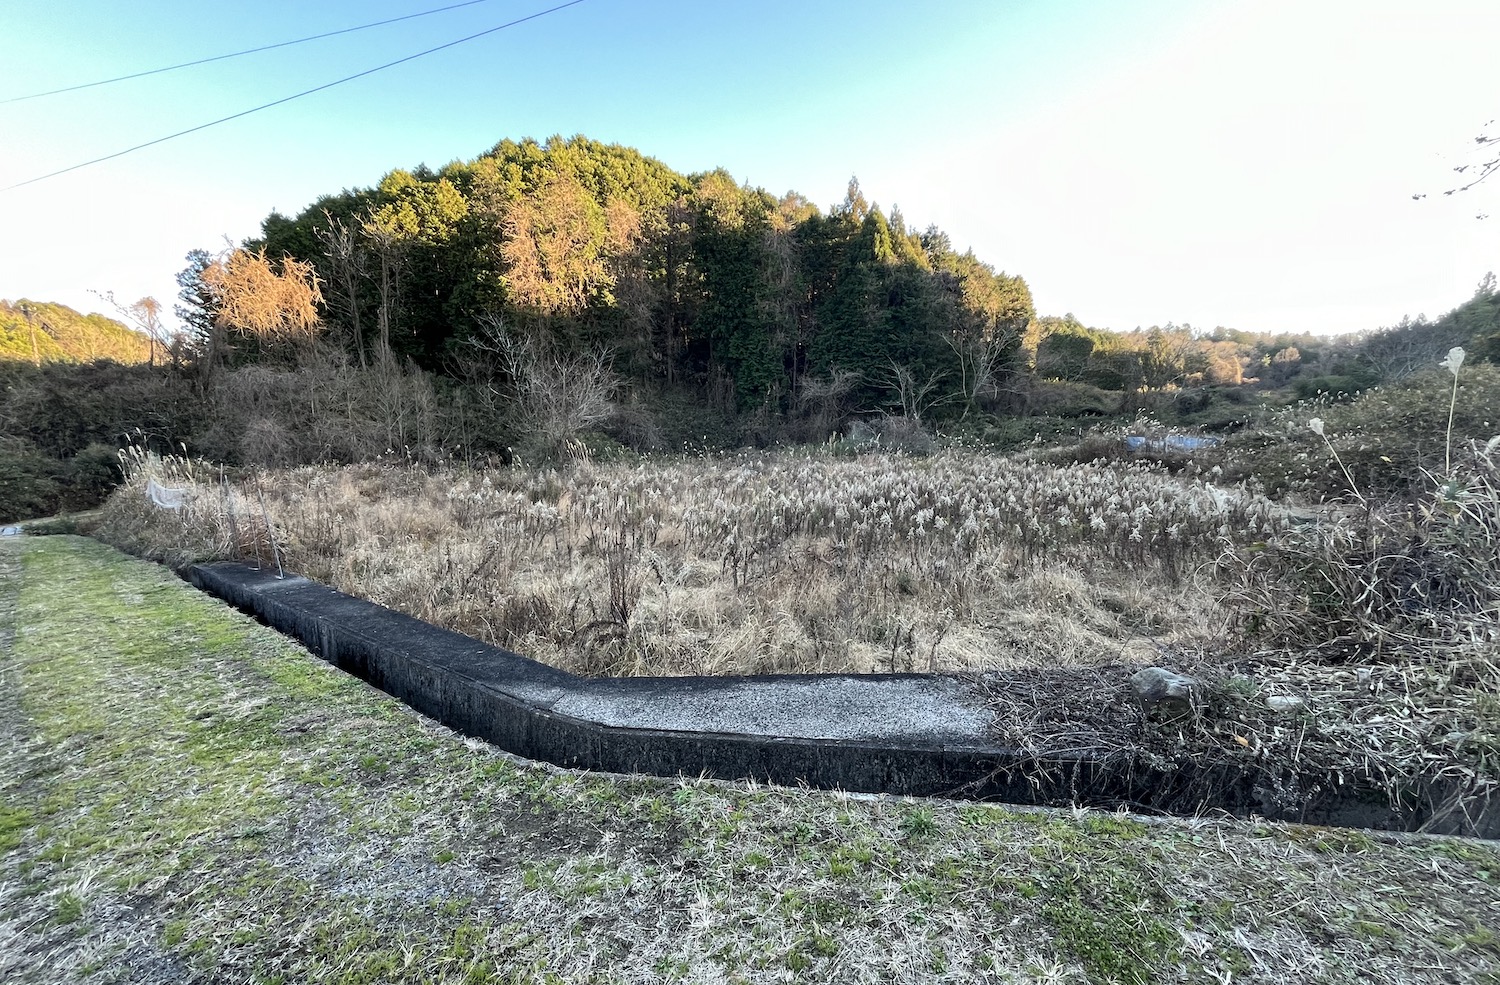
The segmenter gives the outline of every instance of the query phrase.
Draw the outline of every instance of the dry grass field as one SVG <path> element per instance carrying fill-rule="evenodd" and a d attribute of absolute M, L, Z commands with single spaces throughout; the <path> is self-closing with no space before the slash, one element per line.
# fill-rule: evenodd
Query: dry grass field
<path fill-rule="evenodd" d="M 943 671 L 1157 662 L 1176 650 L 1202 650 L 1226 631 L 1218 566 L 1226 554 L 1272 537 L 1285 526 L 1285 513 L 1255 494 L 1134 464 L 1064 467 L 953 450 L 926 459 L 876 453 L 853 458 L 802 452 L 492 471 L 427 470 L 392 464 L 305 468 L 261 474 L 220 487 L 216 472 L 182 459 L 142 458 L 131 485 L 111 506 L 111 537 L 145 554 L 176 559 L 252 554 L 274 563 L 264 530 L 268 518 L 289 568 L 349 592 L 579 673 L 642 675 L 802 672 Z M 158 511 L 141 492 L 149 477 L 191 493 L 182 511 Z"/>

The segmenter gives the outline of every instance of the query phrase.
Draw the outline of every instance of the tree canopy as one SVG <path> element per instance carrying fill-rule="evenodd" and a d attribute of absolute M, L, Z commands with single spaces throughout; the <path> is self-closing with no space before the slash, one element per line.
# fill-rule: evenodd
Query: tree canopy
<path fill-rule="evenodd" d="M 780 196 L 738 182 L 722 169 L 686 176 L 630 148 L 575 137 L 503 142 L 473 161 L 391 172 L 375 187 L 326 195 L 294 217 L 271 214 L 250 249 L 274 261 L 306 263 L 324 289 L 330 334 L 358 354 L 383 347 L 429 368 L 441 368 L 493 319 L 535 342 L 581 350 L 607 349 L 629 378 L 690 386 L 741 409 L 789 409 L 807 380 L 857 374 L 857 403 L 874 410 L 897 402 L 892 366 L 959 386 L 965 344 L 998 347 L 1006 369 L 1034 312 L 1027 283 L 953 247 L 944 233 L 910 231 L 897 208 L 888 215 L 851 181 L 845 201 L 825 214 L 794 191 Z"/>

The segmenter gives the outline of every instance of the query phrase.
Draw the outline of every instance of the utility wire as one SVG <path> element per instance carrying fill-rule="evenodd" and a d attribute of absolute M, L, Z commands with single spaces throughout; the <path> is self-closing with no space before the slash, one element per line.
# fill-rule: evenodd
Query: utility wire
<path fill-rule="evenodd" d="M 464 0 L 464 2 L 361 25 L 243 50 L 199 59 L 101 80 L 18 96 L 0 99 L 0 105 L 34 99 L 101 86 L 247 55 L 276 49 L 355 32 L 483 3 L 491 0 Z"/>
<path fill-rule="evenodd" d="M 122 150 L 1 188 L 0 192 L 6 192 L 74 171 L 224 123 L 328 89 L 416 59 L 544 16 L 584 2 L 584 0 L 570 0 L 553 7 L 497 26 L 357 73 L 346 77 L 221 118 L 139 144 Z"/>

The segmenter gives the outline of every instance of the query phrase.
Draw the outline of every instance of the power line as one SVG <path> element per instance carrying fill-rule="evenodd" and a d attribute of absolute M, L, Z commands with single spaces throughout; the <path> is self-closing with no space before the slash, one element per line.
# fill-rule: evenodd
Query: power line
<path fill-rule="evenodd" d="M 286 41 L 185 62 L 96 81 L 18 96 L 0 99 L 0 105 L 82 90 L 182 69 L 355 32 L 483 3 L 491 0 L 465 0 L 459 3 L 370 23 Z"/>
<path fill-rule="evenodd" d="M 61 169 L 5 187 L 0 192 L 6 192 L 109 160 L 180 137 L 187 135 L 307 96 L 472 40 L 518 25 L 584 2 L 584 0 L 570 0 L 556 6 L 438 46 L 374 67 L 346 77 L 221 118 L 161 137 L 100 157 Z"/>

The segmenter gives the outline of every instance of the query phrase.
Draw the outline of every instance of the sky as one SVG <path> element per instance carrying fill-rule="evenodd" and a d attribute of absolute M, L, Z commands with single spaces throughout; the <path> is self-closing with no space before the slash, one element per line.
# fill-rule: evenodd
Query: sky
<path fill-rule="evenodd" d="M 293 215 L 323 194 L 374 184 L 389 170 L 474 158 L 502 139 L 578 134 L 635 147 L 685 174 L 717 167 L 777 194 L 794 189 L 826 209 L 840 200 L 852 175 L 872 202 L 900 208 L 910 226 L 937 225 L 992 266 L 1027 278 L 1039 311 L 1118 330 L 1169 323 L 1277 332 L 1366 330 L 1448 310 L 1468 299 L 1485 273 L 1500 268 L 1500 177 L 1460 196 L 1443 197 L 1487 122 L 1500 116 L 1492 40 L 1500 34 L 1500 3 L 1489 0 L 697 0 L 584 0 L 567 8 L 249 116 L 0 194 L 0 298 L 54 301 L 109 314 L 106 292 L 124 304 L 151 295 L 170 306 L 187 251 L 244 241 L 273 209 Z M 176 72 L 42 98 L 0 102 L 0 189 L 268 102 L 554 7 L 565 0 L 483 0 L 460 9 Z M 459 0 L 134 0 L 0 0 L 0 100 L 433 9 Z"/>

